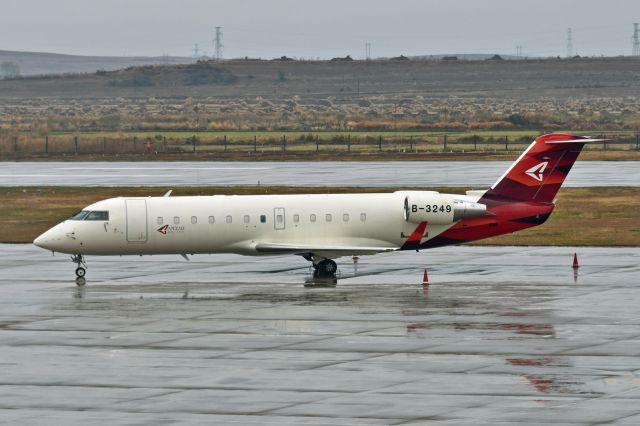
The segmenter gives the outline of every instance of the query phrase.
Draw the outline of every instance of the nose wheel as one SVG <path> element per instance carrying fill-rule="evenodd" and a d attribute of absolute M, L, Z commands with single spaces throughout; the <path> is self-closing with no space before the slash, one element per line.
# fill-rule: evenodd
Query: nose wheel
<path fill-rule="evenodd" d="M 82 286 L 86 283 L 85 279 L 86 271 L 86 266 L 83 255 L 80 254 L 71 256 L 72 263 L 73 262 L 78 266 L 75 270 L 76 278 L 76 282 L 78 286 Z"/>

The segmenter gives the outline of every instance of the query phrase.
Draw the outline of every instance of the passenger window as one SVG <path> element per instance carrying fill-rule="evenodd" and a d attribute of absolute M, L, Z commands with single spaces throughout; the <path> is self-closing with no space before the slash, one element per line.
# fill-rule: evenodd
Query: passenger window
<path fill-rule="evenodd" d="M 197 224 L 197 217 L 195 216 L 191 216 L 191 223 L 193 224 Z"/>
<path fill-rule="evenodd" d="M 163 217 L 157 217 L 157 223 L 158 225 L 162 225 L 163 223 Z"/>
<path fill-rule="evenodd" d="M 326 222 L 331 222 L 332 220 L 332 215 L 330 214 L 326 214 Z"/>
<path fill-rule="evenodd" d="M 243 219 L 245 224 L 248 224 L 250 221 L 250 216 L 248 215 L 244 215 Z"/>
<path fill-rule="evenodd" d="M 316 216 L 315 214 L 311 214 L 310 217 L 310 222 L 316 222 Z"/>
<path fill-rule="evenodd" d="M 349 215 L 348 213 L 344 213 L 342 217 L 344 222 L 348 222 L 349 220 Z"/>
<path fill-rule="evenodd" d="M 300 219 L 300 216 L 298 214 L 294 214 L 293 217 L 293 222 L 298 223 Z"/>
<path fill-rule="evenodd" d="M 180 218 L 178 216 L 174 216 L 173 221 L 175 225 L 178 225 L 180 222 Z"/>
<path fill-rule="evenodd" d="M 260 215 L 260 222 L 262 223 L 266 223 L 266 215 Z"/>
<path fill-rule="evenodd" d="M 84 218 L 84 220 L 101 221 L 108 221 L 109 219 L 109 212 L 107 211 L 92 211 Z"/>
<path fill-rule="evenodd" d="M 230 223 L 228 224 L 232 223 L 232 217 L 231 215 L 227 215 L 226 218 L 226 223 Z"/>
<path fill-rule="evenodd" d="M 277 215 L 276 218 L 276 220 L 278 224 L 282 224 L 284 222 L 284 218 L 283 215 Z"/>
<path fill-rule="evenodd" d="M 360 220 L 363 222 L 367 221 L 366 220 L 366 213 L 361 213 L 360 216 Z"/>
<path fill-rule="evenodd" d="M 208 220 L 209 224 L 214 224 L 215 222 L 215 217 L 213 216 L 209 216 Z"/>

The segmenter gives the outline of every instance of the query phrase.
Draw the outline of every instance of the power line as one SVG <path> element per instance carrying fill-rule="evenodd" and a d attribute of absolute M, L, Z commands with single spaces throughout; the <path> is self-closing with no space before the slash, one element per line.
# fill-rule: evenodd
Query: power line
<path fill-rule="evenodd" d="M 566 48 L 566 57 L 570 59 L 573 55 L 573 50 L 572 33 L 572 29 L 568 27 L 567 31 Z"/>
<path fill-rule="evenodd" d="M 220 61 L 222 57 L 222 27 L 216 25 L 215 29 L 214 48 L 216 61 Z"/>
<path fill-rule="evenodd" d="M 633 43 L 632 56 L 640 56 L 640 27 L 639 23 L 634 23 Z"/>

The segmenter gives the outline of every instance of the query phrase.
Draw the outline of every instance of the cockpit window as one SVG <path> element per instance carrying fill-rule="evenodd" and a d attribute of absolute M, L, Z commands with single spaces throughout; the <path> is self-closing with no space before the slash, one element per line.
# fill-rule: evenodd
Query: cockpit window
<path fill-rule="evenodd" d="M 80 221 L 84 220 L 101 221 L 109 221 L 109 211 L 87 211 L 83 210 L 76 213 L 69 218 L 69 220 L 75 220 Z"/>
<path fill-rule="evenodd" d="M 91 212 L 87 211 L 83 211 L 85 210 L 77 212 L 70 217 L 69 220 L 84 220 L 84 218 Z"/>
<path fill-rule="evenodd" d="M 110 220 L 109 219 L 109 212 L 107 211 L 91 211 L 85 218 L 84 220 L 106 221 Z"/>

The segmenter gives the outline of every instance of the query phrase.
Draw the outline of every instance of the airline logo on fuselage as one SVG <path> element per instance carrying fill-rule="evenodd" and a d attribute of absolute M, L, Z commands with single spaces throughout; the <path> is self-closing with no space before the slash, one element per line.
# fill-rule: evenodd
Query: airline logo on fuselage
<path fill-rule="evenodd" d="M 544 162 L 540 163 L 526 171 L 525 173 L 534 179 L 539 182 L 542 182 L 543 178 L 543 174 L 548 164 L 547 160 Z"/>
<path fill-rule="evenodd" d="M 157 229 L 157 231 L 164 235 L 166 235 L 169 233 L 183 233 L 185 229 L 184 226 L 171 226 L 167 224 Z"/>

